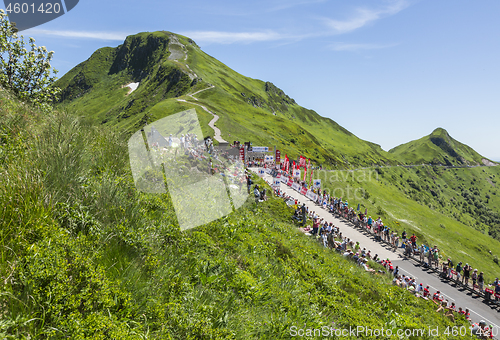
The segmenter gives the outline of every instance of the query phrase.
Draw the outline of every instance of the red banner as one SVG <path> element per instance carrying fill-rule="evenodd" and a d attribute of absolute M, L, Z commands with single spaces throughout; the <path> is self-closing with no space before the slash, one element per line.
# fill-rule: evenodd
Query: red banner
<path fill-rule="evenodd" d="M 276 150 L 275 157 L 275 164 L 280 164 L 281 160 L 281 154 L 279 150 Z"/>
<path fill-rule="evenodd" d="M 300 192 L 302 195 L 306 195 L 307 193 L 307 188 L 303 187 L 302 188 Z"/>
<path fill-rule="evenodd" d="M 293 180 L 289 179 L 287 183 L 288 186 L 291 186 L 293 184 Z"/>
<path fill-rule="evenodd" d="M 307 168 L 311 168 L 311 161 L 312 160 L 308 159 L 308 163 Z"/>
<path fill-rule="evenodd" d="M 244 162 L 245 158 L 245 151 L 244 147 L 241 147 L 239 151 L 239 159 Z"/>
<path fill-rule="evenodd" d="M 285 169 L 284 169 L 288 174 L 289 172 L 289 160 L 287 156 L 287 154 L 285 154 Z"/>
<path fill-rule="evenodd" d="M 303 181 L 305 182 L 306 180 L 307 172 L 307 168 L 305 168 L 304 171 Z"/>
<path fill-rule="evenodd" d="M 300 156 L 299 164 L 299 168 L 306 167 L 306 158 L 304 156 Z"/>

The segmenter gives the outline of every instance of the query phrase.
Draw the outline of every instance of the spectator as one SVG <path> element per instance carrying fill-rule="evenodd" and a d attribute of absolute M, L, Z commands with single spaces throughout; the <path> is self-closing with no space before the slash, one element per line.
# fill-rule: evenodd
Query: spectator
<path fill-rule="evenodd" d="M 300 221 L 301 220 L 300 215 L 300 209 L 296 209 L 292 218 L 293 219 L 297 221 Z"/>
<path fill-rule="evenodd" d="M 431 269 L 432 267 L 433 251 L 433 250 L 434 249 L 429 249 L 428 254 L 428 265 Z"/>
<path fill-rule="evenodd" d="M 472 325 L 471 330 L 471 334 L 476 336 L 481 339 L 487 339 L 486 334 L 485 327 L 486 329 L 486 324 L 484 320 L 482 320 L 478 323 L 476 323 Z"/>
<path fill-rule="evenodd" d="M 352 251 L 349 249 L 345 252 L 344 252 L 343 256 L 346 257 L 350 257 L 352 255 Z"/>
<path fill-rule="evenodd" d="M 413 252 L 413 248 L 410 242 L 411 241 L 407 241 L 405 247 L 404 255 L 410 257 L 411 257 Z"/>
<path fill-rule="evenodd" d="M 399 274 L 399 268 L 400 267 L 396 266 L 393 272 L 394 277 L 395 276 L 398 276 Z"/>
<path fill-rule="evenodd" d="M 440 292 L 441 291 L 436 291 L 438 292 L 434 293 L 433 298 L 433 300 L 441 301 L 443 300 L 441 295 Z"/>
<path fill-rule="evenodd" d="M 366 271 L 373 273 L 376 271 L 368 267 L 368 259 L 364 258 L 362 262 L 361 261 L 361 265 L 365 270 Z"/>
<path fill-rule="evenodd" d="M 468 286 L 468 282 L 470 277 L 470 271 L 472 268 L 466 263 L 465 267 L 463 269 L 463 277 L 464 283 L 467 287 Z"/>
<path fill-rule="evenodd" d="M 307 209 L 305 205 L 305 203 L 303 203 L 301 208 L 302 220 L 302 224 L 300 225 L 304 226 L 306 224 L 307 216 Z"/>
<path fill-rule="evenodd" d="M 255 185 L 254 190 L 255 202 L 257 203 L 259 202 L 260 194 L 258 185 Z"/>
<path fill-rule="evenodd" d="M 495 297 L 497 302 L 499 301 L 499 299 L 497 295 L 500 295 L 500 283 L 497 277 L 494 284 L 495 288 L 495 295 L 496 293 Z"/>
<path fill-rule="evenodd" d="M 448 269 L 447 278 L 452 278 L 452 274 L 451 272 L 453 268 L 453 262 L 449 257 L 448 260 Z"/>
<path fill-rule="evenodd" d="M 248 194 L 250 194 L 250 190 L 251 186 L 253 183 L 253 182 L 250 177 L 251 176 L 247 176 L 247 182 Z"/>
<path fill-rule="evenodd" d="M 399 237 L 396 231 L 394 234 L 394 250 L 398 250 L 397 249 L 399 246 Z"/>
<path fill-rule="evenodd" d="M 413 234 L 410 239 L 411 243 L 413 248 L 416 248 L 417 247 L 416 243 L 417 239 L 417 235 L 416 237 L 415 234 Z"/>
<path fill-rule="evenodd" d="M 454 323 L 455 321 L 454 314 L 455 308 L 455 304 L 452 302 L 451 306 L 447 307 L 447 309 L 445 311 L 444 315 L 450 319 L 450 321 Z"/>
<path fill-rule="evenodd" d="M 318 233 L 319 227 L 319 222 L 320 222 L 318 218 L 316 218 L 313 223 L 313 230 L 312 234 L 315 235 Z"/>
<path fill-rule="evenodd" d="M 472 278 L 473 286 L 473 290 L 475 290 L 475 288 L 477 285 L 477 278 L 478 276 L 477 271 L 479 270 L 475 269 L 474 270 L 471 277 Z"/>
<path fill-rule="evenodd" d="M 469 322 L 470 320 L 470 313 L 468 309 L 466 309 L 464 310 L 466 311 L 462 310 L 458 312 L 465 316 L 465 317 Z"/>
<path fill-rule="evenodd" d="M 478 275 L 477 281 L 478 279 L 479 291 L 482 292 L 483 292 L 484 282 L 484 276 L 483 272 L 479 272 L 481 273 Z"/>
<path fill-rule="evenodd" d="M 407 287 L 407 283 L 406 278 L 403 274 L 401 282 L 401 287 L 406 289 Z"/>
<path fill-rule="evenodd" d="M 493 335 L 494 329 L 493 331 L 493 327 L 490 323 L 489 327 L 485 327 L 485 329 L 486 337 L 492 339 L 494 338 L 494 333 Z"/>
<path fill-rule="evenodd" d="M 423 286 L 421 282 L 417 287 L 416 292 L 417 290 L 417 293 L 423 294 L 424 287 Z"/>
<path fill-rule="evenodd" d="M 429 287 L 428 285 L 424 288 L 423 293 L 424 298 L 427 298 L 430 294 Z"/>
<path fill-rule="evenodd" d="M 446 278 L 448 273 L 448 264 L 447 262 L 443 262 L 442 264 L 442 268 L 441 277 Z"/>
<path fill-rule="evenodd" d="M 425 252 L 426 249 L 424 244 L 422 244 L 420 248 L 420 252 L 419 257 L 420 255 L 420 262 L 422 262 L 423 264 L 424 260 Z"/>
<path fill-rule="evenodd" d="M 435 264 L 437 269 L 439 262 L 439 250 L 436 245 L 434 248 L 433 256 L 434 258 L 434 262 Z"/>
<path fill-rule="evenodd" d="M 265 188 L 263 188 L 260 194 L 260 200 L 263 201 L 267 201 L 268 198 L 267 197 L 266 193 L 267 189 Z"/>
<path fill-rule="evenodd" d="M 459 262 L 456 267 L 456 278 L 457 282 L 460 282 L 461 276 L 462 266 L 462 262 Z"/>
<path fill-rule="evenodd" d="M 440 312 L 442 310 L 446 310 L 448 302 L 447 300 L 442 300 L 440 305 L 438 309 L 437 308 L 436 312 Z M 439 299 L 440 298 L 436 299 L 439 300 Z M 439 294 L 439 291 L 438 292 Z"/>

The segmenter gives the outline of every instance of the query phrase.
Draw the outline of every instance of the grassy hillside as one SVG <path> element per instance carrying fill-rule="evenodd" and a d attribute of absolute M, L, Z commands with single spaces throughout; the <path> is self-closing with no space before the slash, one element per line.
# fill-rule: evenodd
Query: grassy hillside
<path fill-rule="evenodd" d="M 42 114 L 10 97 L 5 91 L 0 90 L 0 277 L 0 337 L 10 339 L 289 339 L 290 327 L 309 328 L 333 327 L 339 329 L 360 326 L 390 329 L 446 328 L 451 322 L 435 312 L 435 304 L 415 298 L 406 291 L 389 285 L 387 277 L 371 276 L 301 234 L 289 222 L 290 210 L 280 201 L 274 198 L 256 207 L 251 200 L 231 215 L 201 227 L 181 233 L 168 195 L 143 194 L 135 190 L 129 167 L 126 141 L 107 127 L 98 127 L 66 113 Z M 460 317 L 456 325 L 467 325 Z"/>
<path fill-rule="evenodd" d="M 467 145 L 465 145 L 452 138 L 447 131 L 441 128 L 437 128 L 429 135 L 413 141 L 398 146 L 388 151 L 407 164 L 440 164 L 452 166 L 483 165 L 483 157 Z"/>
<path fill-rule="evenodd" d="M 395 158 L 375 144 L 361 140 L 334 122 L 300 106 L 272 83 L 245 77 L 205 53 L 189 38 L 162 31 L 150 33 L 142 33 L 128 37 L 123 44 L 115 48 L 103 48 L 96 51 L 91 57 L 74 68 L 55 84 L 63 89 L 62 106 L 88 116 L 95 122 L 133 133 L 145 125 L 158 119 L 189 108 L 194 108 L 200 117 L 205 135 L 213 135 L 213 131 L 206 124 L 211 116 L 194 103 L 203 105 L 221 117 L 217 123 L 225 140 L 251 141 L 256 145 L 279 146 L 283 152 L 295 157 L 304 152 L 317 164 L 340 168 L 377 164 L 396 163 Z M 140 82 L 139 88 L 128 96 L 128 89 L 122 87 L 131 82 Z M 197 100 L 187 95 L 203 89 L 208 89 L 196 95 Z"/>
<path fill-rule="evenodd" d="M 442 167 L 424 167 L 409 170 L 401 177 L 397 178 L 397 185 L 401 192 L 421 204 L 455 219 L 460 222 L 494 238 L 500 240 L 500 215 L 498 209 L 500 205 L 500 191 L 496 183 L 500 174 L 500 167 L 462 168 L 449 169 Z"/>
<path fill-rule="evenodd" d="M 496 184 L 500 173 L 500 167 L 457 168 L 449 169 L 437 166 L 422 166 L 413 168 L 393 167 L 353 171 L 316 172 L 315 178 L 322 178 L 322 183 L 334 196 L 346 198 L 355 208 L 359 202 L 362 210 L 368 209 L 368 213 L 375 218 L 381 216 L 385 224 L 401 234 L 404 229 L 410 234 L 415 233 L 418 237 L 418 241 L 432 246 L 437 244 L 443 257 L 450 256 L 456 264 L 458 261 L 467 262 L 476 268 L 480 268 L 491 281 L 500 274 L 500 266 L 498 260 L 500 245 L 499 239 L 500 223 L 498 208 L 500 201 L 500 191 Z"/>

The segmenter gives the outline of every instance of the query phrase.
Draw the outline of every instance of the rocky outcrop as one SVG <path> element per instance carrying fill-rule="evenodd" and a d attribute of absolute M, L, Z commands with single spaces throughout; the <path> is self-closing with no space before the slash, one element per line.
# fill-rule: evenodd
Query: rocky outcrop
<path fill-rule="evenodd" d="M 191 83 L 191 87 L 193 87 L 199 83 L 200 83 L 204 80 L 202 78 L 198 77 L 196 78 L 194 78 Z"/>
<path fill-rule="evenodd" d="M 482 161 L 483 164 L 487 166 L 497 166 L 500 164 L 496 163 L 495 163 L 485 158 L 483 158 Z"/>
<path fill-rule="evenodd" d="M 280 89 L 270 82 L 266 82 L 265 85 L 265 90 L 271 97 L 271 95 L 275 96 L 279 98 L 283 104 L 291 105 L 296 104 L 295 100 L 286 95 L 283 90 Z"/>
<path fill-rule="evenodd" d="M 88 92 L 92 89 L 92 85 L 83 73 L 79 73 L 74 77 L 73 82 L 68 85 L 67 87 L 62 90 L 60 95 L 59 102 L 61 102 L 64 100 L 73 100 L 78 98 L 82 96 Z"/>
<path fill-rule="evenodd" d="M 256 96 L 252 96 L 248 98 L 247 102 L 253 106 L 256 107 L 262 108 L 264 104 L 264 101 L 260 98 Z"/>
<path fill-rule="evenodd" d="M 124 44 L 120 45 L 113 63 L 109 71 L 110 75 L 118 73 L 125 70 L 132 75 L 135 81 L 140 81 L 144 76 L 152 71 L 154 67 L 168 51 L 169 37 L 167 36 L 159 36 L 149 35 L 145 37 L 138 35 L 127 37 Z"/>

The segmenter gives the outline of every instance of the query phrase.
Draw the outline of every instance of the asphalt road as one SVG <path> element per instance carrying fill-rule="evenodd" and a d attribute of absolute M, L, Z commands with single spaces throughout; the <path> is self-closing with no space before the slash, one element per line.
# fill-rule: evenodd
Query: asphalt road
<path fill-rule="evenodd" d="M 378 254 L 380 258 L 389 258 L 394 266 L 399 266 L 402 274 L 416 278 L 417 283 L 422 283 L 424 286 L 429 285 L 431 294 L 439 290 L 449 302 L 455 302 L 456 307 L 468 308 L 470 312 L 470 316 L 473 322 L 478 322 L 484 320 L 495 327 L 497 332 L 496 339 L 500 339 L 500 307 L 493 304 L 489 305 L 483 302 L 483 298 L 473 295 L 467 290 L 457 288 L 453 285 L 441 279 L 437 274 L 430 270 L 426 270 L 416 261 L 409 259 L 405 259 L 401 250 L 394 251 L 384 243 L 376 241 L 370 234 L 354 227 L 350 222 L 335 217 L 324 209 L 317 205 L 312 201 L 286 185 L 282 183 L 280 189 L 288 195 L 298 199 L 301 203 L 305 203 L 309 210 L 313 210 L 321 217 L 339 227 L 343 235 L 348 237 L 353 240 L 360 242 L 361 249 L 365 248 L 371 251 L 372 255 Z M 268 183 L 272 183 L 272 177 L 266 173 L 264 178 Z"/>

